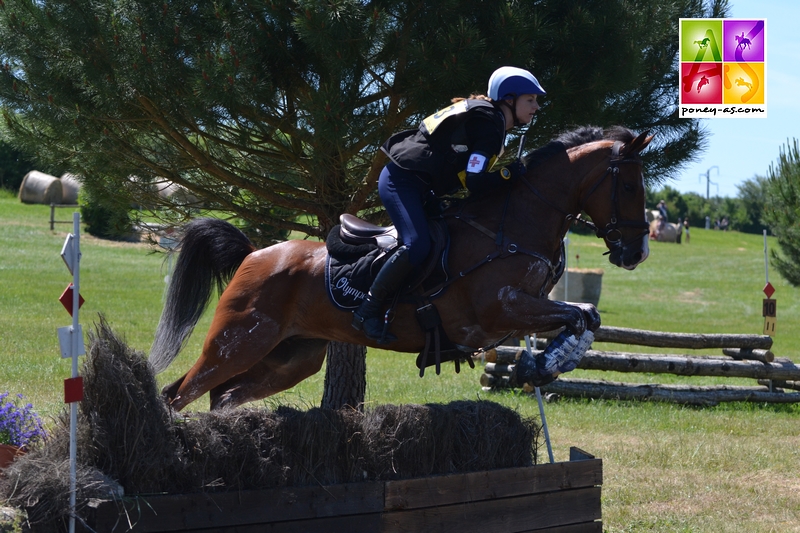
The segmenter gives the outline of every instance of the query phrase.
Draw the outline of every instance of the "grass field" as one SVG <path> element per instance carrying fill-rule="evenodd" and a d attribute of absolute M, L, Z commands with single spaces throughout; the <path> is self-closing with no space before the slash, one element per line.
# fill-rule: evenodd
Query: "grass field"
<path fill-rule="evenodd" d="M 556 461 L 567 460 L 569 446 L 578 446 L 604 459 L 603 515 L 606 531 L 713 532 L 800 532 L 800 407 L 727 403 L 710 409 L 662 404 L 564 399 L 546 407 Z M 569 266 L 605 269 L 599 308 L 605 325 L 701 333 L 762 333 L 761 292 L 765 282 L 763 240 L 761 236 L 693 229 L 691 244 L 651 243 L 651 257 L 632 273 L 607 264 L 599 239 L 570 234 Z M 72 322 L 57 299 L 72 278 L 58 255 L 71 226 L 64 223 L 51 232 L 48 225 L 49 207 L 22 205 L 10 193 L 0 192 L 0 390 L 24 394 L 45 417 L 53 417 L 62 409 L 63 379 L 69 377 L 70 363 L 59 357 L 56 328 Z M 153 253 L 143 244 L 104 242 L 82 234 L 81 293 L 87 300 L 80 313 L 86 331 L 100 314 L 137 350 L 148 351 L 160 312 L 166 269 L 163 255 Z M 431 372 L 419 380 L 413 357 L 372 349 L 368 355 L 367 398 L 368 404 L 442 402 L 483 397 L 517 409 L 526 416 L 539 416 L 535 400 L 519 392 L 483 393 L 478 382 L 480 371 L 466 368 L 458 376 L 447 367 L 439 377 Z M 773 352 L 800 362 L 799 293 L 770 270 L 778 306 L 778 323 Z M 283 404 L 310 407 L 320 403 L 324 375 L 323 371 L 292 390 L 262 402 L 268 407 Z M 159 379 L 164 384 L 182 375 L 195 360 L 211 317 L 207 312 L 183 353 Z M 573 375 L 625 381 L 707 384 L 724 382 L 714 378 L 684 378 L 663 376 L 578 371 Z M 189 408 L 207 409 L 205 397 Z M 624 347 L 598 344 L 599 349 L 620 349 Z M 72 216 L 63 210 L 57 216 L 65 221 Z"/>

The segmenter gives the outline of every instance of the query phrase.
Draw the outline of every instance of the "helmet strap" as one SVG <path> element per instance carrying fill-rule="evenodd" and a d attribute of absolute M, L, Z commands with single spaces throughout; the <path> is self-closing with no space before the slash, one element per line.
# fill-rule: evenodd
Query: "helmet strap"
<path fill-rule="evenodd" d="M 515 95 L 512 100 L 511 104 L 508 103 L 507 99 L 500 100 L 499 103 L 509 108 L 512 115 L 513 123 L 513 127 L 519 127 L 523 125 L 519 119 L 517 115 L 516 110 L 517 96 Z"/>

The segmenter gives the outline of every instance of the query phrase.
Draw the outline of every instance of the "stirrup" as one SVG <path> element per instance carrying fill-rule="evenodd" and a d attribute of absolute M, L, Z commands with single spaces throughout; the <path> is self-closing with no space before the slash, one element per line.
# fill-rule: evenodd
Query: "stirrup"
<path fill-rule="evenodd" d="M 381 316 L 367 318 L 363 320 L 362 324 L 364 333 L 366 337 L 377 342 L 379 344 L 389 344 L 398 340 L 396 336 L 389 332 L 389 316 L 391 309 L 386 311 L 382 318 L 382 327 L 379 334 L 376 334 L 373 328 L 377 329 L 380 327 L 374 323 L 381 320 Z"/>

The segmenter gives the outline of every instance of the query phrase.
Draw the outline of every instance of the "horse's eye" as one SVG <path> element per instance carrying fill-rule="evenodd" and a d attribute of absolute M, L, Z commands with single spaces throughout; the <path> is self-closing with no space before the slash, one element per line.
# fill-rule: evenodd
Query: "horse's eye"
<path fill-rule="evenodd" d="M 635 189 L 634 185 L 629 183 L 623 183 L 623 189 L 627 192 L 633 192 Z"/>

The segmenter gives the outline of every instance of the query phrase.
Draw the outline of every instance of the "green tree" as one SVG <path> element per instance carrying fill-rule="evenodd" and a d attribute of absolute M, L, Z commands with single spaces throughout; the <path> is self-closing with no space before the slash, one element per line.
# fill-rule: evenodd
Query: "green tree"
<path fill-rule="evenodd" d="M 726 15 L 727 0 L 614 1 L 372 0 L 220 0 L 216 2 L 116 0 L 0 0 L 0 92 L 5 118 L 14 141 L 45 160 L 58 162 L 117 197 L 126 196 L 144 206 L 162 203 L 152 185 L 165 179 L 183 186 L 210 206 L 238 216 L 254 227 L 266 227 L 324 237 L 343 212 L 375 211 L 379 204 L 374 187 L 385 160 L 378 147 L 393 132 L 410 127 L 455 97 L 484 92 L 489 74 L 504 63 L 532 69 L 549 92 L 528 137 L 534 147 L 574 124 L 621 125 L 658 134 L 645 162 L 653 180 L 660 181 L 697 155 L 703 144 L 699 121 L 677 118 L 678 18 Z"/>
<path fill-rule="evenodd" d="M 755 176 L 754 178 L 746 180 L 737 186 L 738 192 L 737 198 L 738 202 L 737 210 L 733 214 L 732 220 L 736 228 L 740 231 L 747 233 L 762 233 L 765 226 L 763 221 L 764 209 L 767 197 L 768 182 L 767 178 L 760 176 Z"/>
<path fill-rule="evenodd" d="M 0 188 L 12 190 L 18 190 L 25 175 L 29 171 L 34 169 L 33 163 L 29 160 L 18 150 L 4 140 L 0 139 Z"/>
<path fill-rule="evenodd" d="M 780 151 L 778 160 L 769 167 L 767 182 L 767 201 L 764 211 L 764 220 L 776 236 L 781 252 L 771 251 L 772 263 L 781 275 L 793 286 L 800 286 L 800 145 L 795 138 L 791 144 L 787 143 Z"/>
<path fill-rule="evenodd" d="M 655 191 L 648 190 L 646 196 L 646 208 L 649 210 L 657 210 L 657 205 L 661 200 L 665 200 L 668 213 L 669 222 L 677 223 L 681 221 L 688 211 L 688 208 L 683 196 L 679 191 L 669 186 L 665 186 Z"/>

